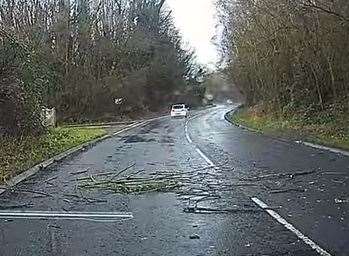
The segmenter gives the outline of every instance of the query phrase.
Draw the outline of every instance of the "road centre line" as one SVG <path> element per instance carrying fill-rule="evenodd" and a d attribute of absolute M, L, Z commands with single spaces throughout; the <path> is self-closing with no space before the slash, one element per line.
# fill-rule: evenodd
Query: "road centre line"
<path fill-rule="evenodd" d="M 208 164 L 209 166 L 214 167 L 215 167 L 215 165 L 202 151 L 198 148 L 196 148 L 196 150 L 200 155 Z"/>
<path fill-rule="evenodd" d="M 288 222 L 281 216 L 276 212 L 273 210 L 271 210 L 269 206 L 259 199 L 255 197 L 252 197 L 251 200 L 264 210 L 272 217 L 278 222 L 284 226 L 287 229 L 293 233 L 306 244 L 308 245 L 319 254 L 322 256 L 331 256 L 331 254 L 327 252 L 327 251 L 323 249 L 308 237 L 302 233 L 291 224 Z M 200 155 L 209 165 L 210 166 L 214 167 L 219 170 L 219 168 L 195 145 L 195 149 Z M 186 123 L 185 128 L 185 132 L 188 142 L 192 144 L 192 140 L 190 137 L 188 130 L 188 122 L 193 119 L 189 119 Z"/>
<path fill-rule="evenodd" d="M 287 229 L 292 232 L 300 239 L 321 255 L 324 256 L 330 256 L 332 255 L 323 249 L 309 238 L 302 233 L 291 224 L 289 223 L 275 211 L 270 209 L 270 207 L 259 199 L 255 197 L 252 197 L 251 200 L 255 203 L 261 208 L 263 209 L 271 216 L 281 224 Z"/>
<path fill-rule="evenodd" d="M 189 121 L 199 116 L 200 115 L 197 115 L 193 117 L 186 121 L 185 126 L 185 134 L 187 141 L 191 144 L 193 143 L 192 139 L 190 137 L 188 130 L 188 125 Z M 202 158 L 204 158 L 204 159 L 209 165 L 209 166 L 213 167 L 215 166 L 213 162 L 207 157 L 206 156 L 199 148 L 195 146 L 195 149 Z"/>
<path fill-rule="evenodd" d="M 188 125 L 187 127 L 188 122 L 188 120 L 185 126 L 185 135 L 187 140 L 191 145 L 193 142 L 190 137 L 188 131 Z"/>

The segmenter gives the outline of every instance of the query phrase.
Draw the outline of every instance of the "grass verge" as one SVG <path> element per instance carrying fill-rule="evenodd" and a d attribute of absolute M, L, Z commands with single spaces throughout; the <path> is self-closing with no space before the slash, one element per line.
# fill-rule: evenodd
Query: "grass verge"
<path fill-rule="evenodd" d="M 107 134 L 103 129 L 79 128 L 55 128 L 49 130 L 47 133 L 39 137 L 24 137 L 20 138 L 6 137 L 0 137 L 0 183 L 2 183 L 19 173 L 47 159 L 74 147 Z"/>
<path fill-rule="evenodd" d="M 305 122 L 297 116 L 293 116 L 287 118 L 279 115 L 256 111 L 254 108 L 243 108 L 233 114 L 229 114 L 228 117 L 233 123 L 245 126 L 266 134 L 279 137 L 285 137 L 294 140 L 300 140 L 342 149 L 349 150 L 349 133 L 348 120 L 341 119 L 325 123 L 319 123 Z"/>

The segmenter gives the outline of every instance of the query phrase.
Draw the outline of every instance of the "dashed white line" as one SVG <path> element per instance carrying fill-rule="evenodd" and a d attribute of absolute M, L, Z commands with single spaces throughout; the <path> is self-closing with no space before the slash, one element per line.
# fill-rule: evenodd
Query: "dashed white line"
<path fill-rule="evenodd" d="M 191 145 L 193 142 L 190 137 L 188 131 L 188 125 L 187 127 L 188 121 L 185 126 L 185 135 L 187 140 Z"/>
<path fill-rule="evenodd" d="M 270 215 L 287 229 L 293 233 L 300 239 L 321 255 L 324 256 L 331 256 L 331 254 L 327 252 L 327 251 L 323 249 L 308 237 L 306 236 L 297 229 L 291 224 L 288 222 L 276 212 L 275 211 L 270 209 L 270 207 L 259 199 L 255 197 L 251 198 L 251 200 L 257 204 L 257 205 L 263 209 Z"/>
<path fill-rule="evenodd" d="M 215 166 L 213 162 L 207 157 L 206 156 L 197 146 L 195 149 L 202 158 L 207 162 L 209 166 L 213 167 Z M 196 116 L 192 118 L 187 121 L 185 125 L 185 134 L 187 141 L 191 144 L 193 143 L 192 139 L 190 137 L 188 130 L 188 124 L 190 120 L 196 117 Z"/>
<path fill-rule="evenodd" d="M 291 224 L 288 222 L 276 212 L 275 211 L 270 209 L 270 207 L 259 199 L 255 197 L 254 197 L 250 199 L 264 210 L 287 229 L 293 233 L 306 244 L 310 246 L 313 249 L 319 254 L 322 256 L 331 256 L 331 254 L 327 252 L 327 251 L 323 249 L 308 237 L 306 236 L 297 229 Z M 200 149 L 196 147 L 196 150 L 200 155 L 209 165 L 210 166 L 214 167 L 219 170 L 219 167 L 215 167 L 215 165 Z M 191 120 L 188 120 L 185 126 L 185 131 L 186 137 L 189 143 L 193 143 L 189 135 L 188 128 L 188 122 Z"/>
<path fill-rule="evenodd" d="M 201 156 L 208 164 L 209 166 L 214 167 L 215 165 L 202 151 L 198 148 L 196 148 L 196 150 Z"/>

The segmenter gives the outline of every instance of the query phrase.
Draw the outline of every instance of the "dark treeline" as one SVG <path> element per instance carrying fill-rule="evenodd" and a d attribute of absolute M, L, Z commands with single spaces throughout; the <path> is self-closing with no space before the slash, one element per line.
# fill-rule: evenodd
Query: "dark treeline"
<path fill-rule="evenodd" d="M 173 24 L 171 13 L 164 8 L 164 0 L 24 0 L 0 0 L 0 125 L 11 129 L 15 133 L 37 129 L 40 119 L 37 111 L 41 106 L 56 107 L 60 119 L 76 121 L 83 119 L 96 119 L 108 113 L 118 115 L 147 110 L 156 110 L 160 107 L 178 99 L 178 95 L 182 95 L 181 100 L 192 99 L 198 103 L 203 92 L 197 78 L 204 75 L 202 69 L 194 64 L 193 52 L 183 50 L 181 38 Z M 115 99 L 123 99 L 121 106 L 115 104 Z"/>
<path fill-rule="evenodd" d="M 280 113 L 317 113 L 330 110 L 336 114 L 348 112 L 349 92 L 349 2 L 344 0 L 218 0 L 218 6 L 220 13 L 220 19 L 224 27 L 222 46 L 222 51 L 227 63 L 226 70 L 235 82 L 245 94 L 247 103 L 251 105 L 260 104 L 266 105 Z"/>

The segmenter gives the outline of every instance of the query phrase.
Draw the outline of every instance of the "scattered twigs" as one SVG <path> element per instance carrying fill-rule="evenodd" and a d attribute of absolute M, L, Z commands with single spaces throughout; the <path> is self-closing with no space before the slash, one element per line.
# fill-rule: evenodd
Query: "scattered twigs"
<path fill-rule="evenodd" d="M 308 175 L 313 174 L 317 171 L 313 170 L 311 171 L 306 171 L 298 172 L 290 174 L 289 173 L 290 178 L 294 178 L 298 176 Z"/>
<path fill-rule="evenodd" d="M 17 205 L 0 205 L 0 210 L 6 210 L 15 209 L 28 208 L 34 206 L 31 204 L 21 204 Z"/>
<path fill-rule="evenodd" d="M 344 172 L 336 172 L 334 171 L 332 172 L 327 171 L 325 172 L 320 173 L 323 175 L 345 175 L 348 173 Z"/>
<path fill-rule="evenodd" d="M 182 172 L 174 171 L 163 171 L 153 172 L 147 175 L 140 175 L 147 171 L 145 170 L 141 170 L 133 172 L 127 175 L 121 175 L 135 165 L 133 164 L 115 174 L 114 176 L 105 175 L 105 177 L 97 176 L 81 177 L 83 178 L 76 179 L 81 182 L 78 187 L 81 189 L 94 189 L 105 190 L 118 193 L 141 193 L 159 191 L 169 191 L 187 185 L 202 184 L 199 186 L 203 186 L 209 188 L 208 184 L 202 182 L 202 176 L 204 176 L 208 173 L 195 171 Z"/>
<path fill-rule="evenodd" d="M 56 176 L 52 177 L 48 179 L 45 180 L 44 183 L 50 183 L 52 181 L 57 179 L 58 177 L 59 176 Z"/>
<path fill-rule="evenodd" d="M 89 170 L 89 168 L 86 169 L 82 171 L 73 172 L 69 173 L 73 176 L 83 174 L 88 172 Z"/>
<path fill-rule="evenodd" d="M 126 177 L 126 179 L 130 179 L 135 176 L 141 173 L 145 172 L 145 170 L 140 170 L 134 173 L 131 173 L 130 175 Z"/>
<path fill-rule="evenodd" d="M 184 210 L 184 212 L 189 213 L 199 214 L 226 213 L 256 213 L 264 211 L 262 209 L 254 208 L 234 208 L 218 209 L 214 208 L 198 207 L 185 207 Z"/>
<path fill-rule="evenodd" d="M 110 191 L 114 192 L 127 193 L 140 193 L 144 192 L 163 191 L 167 191 L 182 185 L 177 182 L 172 180 L 152 179 L 144 179 L 146 180 L 138 179 L 130 179 L 124 178 L 126 179 L 111 180 L 113 179 L 101 180 L 96 180 L 91 182 L 87 182 L 79 185 L 79 188 L 92 189 L 101 189 Z"/>
<path fill-rule="evenodd" d="M 255 186 L 259 186 L 258 184 L 252 183 L 234 183 L 232 184 L 224 184 L 221 186 L 236 187 L 246 187 Z"/>
<path fill-rule="evenodd" d="M 286 183 L 282 181 L 276 181 L 277 185 L 275 189 L 275 184 L 268 185 L 257 181 L 265 179 L 269 181 L 276 179 L 282 179 L 286 178 L 291 179 L 300 176 L 313 174 L 316 171 L 306 171 L 291 173 L 268 174 L 264 175 L 239 179 L 246 182 L 230 183 L 223 179 L 222 173 L 213 173 L 205 170 L 213 167 L 207 167 L 196 170 L 192 170 L 183 172 L 177 171 L 157 171 L 148 173 L 144 170 L 134 171 L 125 175 L 124 173 L 135 165 L 135 163 L 125 168 L 115 174 L 107 173 L 97 174 L 93 176 L 91 175 L 77 179 L 80 183 L 78 186 L 79 189 L 94 189 L 103 190 L 116 193 L 144 193 L 160 191 L 166 192 L 173 191 L 181 197 L 188 196 L 190 201 L 192 197 L 202 197 L 193 201 L 197 203 L 206 200 L 214 200 L 221 197 L 222 193 L 229 192 L 239 187 L 263 186 L 270 194 L 293 192 L 304 192 L 307 190 L 300 188 L 284 188 Z M 181 188 L 176 190 L 176 188 Z"/>
<path fill-rule="evenodd" d="M 35 194 L 41 195 L 49 197 L 55 197 L 52 195 L 44 192 L 31 190 L 26 189 L 22 189 L 16 188 L 17 189 L 12 189 L 13 192 L 21 192 Z"/>
<path fill-rule="evenodd" d="M 107 176 L 115 174 L 115 172 L 103 172 L 105 173 L 101 173 L 95 174 L 96 177 L 105 176 Z"/>
<path fill-rule="evenodd" d="M 332 182 L 340 184 L 345 184 L 346 182 L 349 178 L 349 177 L 345 177 L 345 178 L 341 180 L 335 179 L 331 179 Z"/>
<path fill-rule="evenodd" d="M 134 162 L 133 164 L 132 164 L 125 168 L 120 171 L 113 176 L 112 177 L 111 179 L 113 179 L 119 176 L 123 173 L 130 169 L 136 165 Z"/>
<path fill-rule="evenodd" d="M 311 171 L 306 171 L 290 173 L 279 173 L 262 175 L 251 177 L 245 178 L 241 178 L 238 180 L 245 181 L 257 181 L 265 179 L 277 179 L 288 178 L 292 179 L 298 176 L 308 175 L 313 174 L 317 171 L 313 170 Z"/>
<path fill-rule="evenodd" d="M 336 204 L 347 203 L 349 203 L 349 198 L 335 198 L 335 200 L 334 200 Z"/>
<path fill-rule="evenodd" d="M 104 203 L 108 201 L 106 200 L 97 199 L 93 198 L 89 198 L 82 195 L 70 194 L 65 194 L 62 196 L 73 198 L 80 200 L 85 201 L 89 203 Z M 71 201 L 66 199 L 63 199 L 63 201 L 70 202 L 71 204 Z"/>
<path fill-rule="evenodd" d="M 299 192 L 303 193 L 307 191 L 306 190 L 301 188 L 290 188 L 286 189 L 280 189 L 269 191 L 269 193 L 274 194 L 284 193 L 293 192 Z"/>

